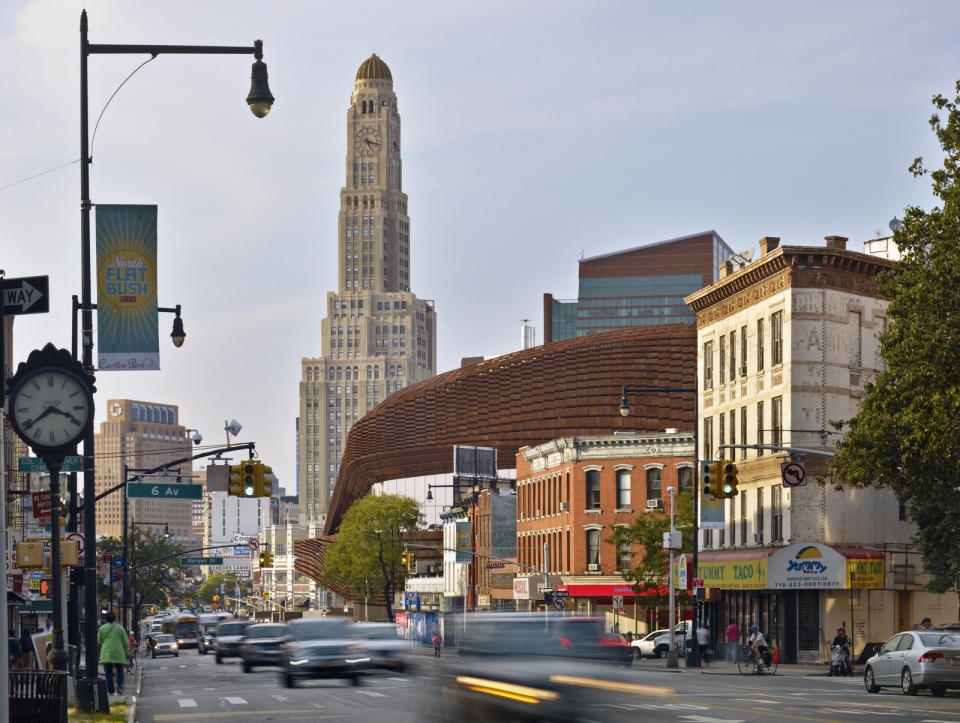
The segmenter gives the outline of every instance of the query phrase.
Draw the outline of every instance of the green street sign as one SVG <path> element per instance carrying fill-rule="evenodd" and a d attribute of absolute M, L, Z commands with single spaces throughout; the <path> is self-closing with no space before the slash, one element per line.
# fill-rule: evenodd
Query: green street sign
<path fill-rule="evenodd" d="M 180 564 L 187 566 L 210 565 L 223 565 L 223 557 L 180 557 Z"/>
<path fill-rule="evenodd" d="M 127 487 L 127 498 L 164 499 L 202 499 L 203 485 L 170 483 L 128 482 Z"/>
<path fill-rule="evenodd" d="M 17 466 L 18 472 L 25 473 L 47 473 L 48 470 L 42 458 L 34 457 L 19 457 L 17 461 Z M 78 472 L 82 472 L 82 458 L 79 456 L 67 456 L 64 461 L 61 471 L 63 473 Z"/>

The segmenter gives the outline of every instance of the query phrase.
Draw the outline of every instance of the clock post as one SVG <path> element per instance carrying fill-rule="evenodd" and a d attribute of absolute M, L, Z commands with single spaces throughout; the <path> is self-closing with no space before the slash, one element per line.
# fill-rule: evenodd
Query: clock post
<path fill-rule="evenodd" d="M 42 456 L 50 474 L 51 510 L 51 563 L 53 582 L 52 610 L 53 618 L 53 637 L 51 654 L 49 659 L 54 670 L 68 671 L 69 656 L 64 646 L 62 619 L 63 612 L 62 607 L 63 583 L 61 571 L 60 538 L 60 475 L 65 456 L 65 452 L 48 452 Z"/>

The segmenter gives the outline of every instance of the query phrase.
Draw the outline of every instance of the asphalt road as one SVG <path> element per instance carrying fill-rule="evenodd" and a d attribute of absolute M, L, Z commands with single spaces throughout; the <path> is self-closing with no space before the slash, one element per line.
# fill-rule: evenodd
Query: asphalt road
<path fill-rule="evenodd" d="M 417 656 L 418 674 L 405 676 L 379 675 L 368 677 L 357 687 L 346 681 L 303 682 L 293 690 L 281 687 L 278 671 L 264 668 L 245 675 L 236 660 L 217 665 L 212 656 L 201 656 L 192 650 L 184 650 L 179 657 L 144 661 L 144 680 L 135 718 L 142 723 L 211 723 L 220 719 L 234 723 L 270 721 L 312 721 L 335 720 L 378 723 L 430 723 L 449 720 L 438 689 L 445 670 L 455 661 Z M 636 667 L 629 673 L 637 684 L 662 690 L 662 694 L 620 694 L 598 690 L 586 716 L 580 716 L 580 722 L 617 723 L 648 721 L 675 723 L 744 723 L 804 721 L 834 722 L 897 721 L 924 723 L 960 723 L 960 691 L 950 691 L 944 698 L 935 698 L 925 691 L 914 697 L 905 697 L 897 690 L 871 695 L 864 690 L 861 679 L 785 676 L 750 678 L 732 674 L 668 672 Z"/>

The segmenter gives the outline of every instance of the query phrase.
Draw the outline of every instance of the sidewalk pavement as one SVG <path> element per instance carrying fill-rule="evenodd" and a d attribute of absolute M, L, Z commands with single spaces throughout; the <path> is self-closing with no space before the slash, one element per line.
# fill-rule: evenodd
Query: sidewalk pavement
<path fill-rule="evenodd" d="M 740 675 L 737 664 L 716 660 L 699 668 L 687 668 L 681 659 L 679 668 L 667 669 L 665 659 L 644 659 L 634 661 L 632 668 L 636 670 L 644 670 L 674 672 L 689 674 L 722 675 Z M 815 664 L 793 665 L 782 664 L 777 667 L 776 676 L 797 677 L 828 676 L 829 666 L 825 664 Z M 854 677 L 860 677 L 855 668 Z"/>

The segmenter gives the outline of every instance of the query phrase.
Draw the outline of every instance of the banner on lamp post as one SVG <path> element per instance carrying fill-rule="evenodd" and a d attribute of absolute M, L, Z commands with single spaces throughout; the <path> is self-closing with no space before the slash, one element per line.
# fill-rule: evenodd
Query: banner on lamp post
<path fill-rule="evenodd" d="M 96 210 L 97 306 L 98 340 L 97 365 L 98 371 L 129 370 L 159 370 L 159 339 L 157 283 L 157 205 L 97 205 Z"/>

